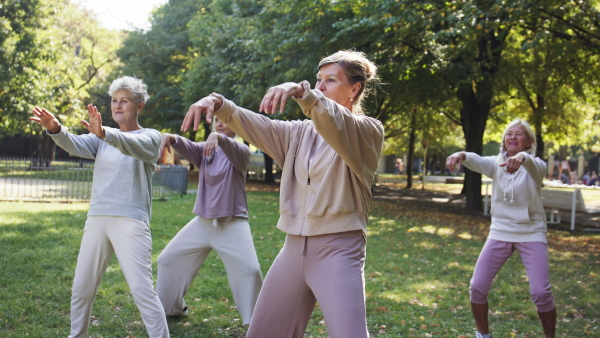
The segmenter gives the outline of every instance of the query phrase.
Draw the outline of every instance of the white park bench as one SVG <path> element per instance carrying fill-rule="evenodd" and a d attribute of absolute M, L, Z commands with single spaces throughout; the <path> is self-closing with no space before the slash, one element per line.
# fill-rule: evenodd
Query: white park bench
<path fill-rule="evenodd" d="M 559 210 L 566 211 L 571 211 L 571 231 L 575 230 L 575 216 L 577 212 L 592 214 L 600 213 L 600 209 L 588 209 L 585 205 L 581 190 L 578 188 L 572 189 L 554 189 L 542 188 L 542 200 L 545 209 L 549 210 L 550 214 L 550 218 L 547 222 L 556 224 L 561 222 L 560 214 Z"/>

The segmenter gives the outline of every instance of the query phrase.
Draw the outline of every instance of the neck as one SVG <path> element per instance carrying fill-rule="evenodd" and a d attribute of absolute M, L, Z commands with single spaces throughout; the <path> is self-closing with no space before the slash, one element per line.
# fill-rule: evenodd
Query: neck
<path fill-rule="evenodd" d="M 129 124 L 119 124 L 119 127 L 120 131 L 125 132 L 127 132 L 142 129 L 142 128 L 136 121 L 135 123 Z"/>

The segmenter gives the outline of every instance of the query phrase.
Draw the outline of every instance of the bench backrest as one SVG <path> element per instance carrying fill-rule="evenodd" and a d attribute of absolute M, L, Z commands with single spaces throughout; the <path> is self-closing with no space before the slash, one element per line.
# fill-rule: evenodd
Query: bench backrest
<path fill-rule="evenodd" d="M 554 208 L 571 210 L 573 201 L 574 193 L 576 198 L 576 211 L 586 212 L 583 197 L 580 189 L 576 189 L 572 190 L 568 189 L 550 189 L 542 188 L 542 199 L 544 207 L 549 208 Z"/>

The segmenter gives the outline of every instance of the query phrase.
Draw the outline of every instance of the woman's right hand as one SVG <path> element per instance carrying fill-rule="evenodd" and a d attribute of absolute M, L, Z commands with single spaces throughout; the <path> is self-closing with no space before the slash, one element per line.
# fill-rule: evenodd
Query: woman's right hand
<path fill-rule="evenodd" d="M 286 105 L 287 100 L 291 97 L 301 97 L 304 92 L 303 87 L 297 83 L 292 82 L 288 82 L 270 88 L 264 96 L 259 109 L 259 112 L 264 112 L 267 114 L 273 114 L 277 113 L 277 109 L 278 105 L 280 106 L 279 113 L 283 113 Z"/>
<path fill-rule="evenodd" d="M 446 166 L 449 171 L 453 173 L 459 170 L 460 170 L 461 164 L 466 158 L 466 156 L 464 152 L 458 152 L 451 155 L 447 158 Z"/>
<path fill-rule="evenodd" d="M 159 157 L 160 159 L 163 155 L 165 148 L 170 153 L 172 153 L 171 149 L 171 145 L 176 142 L 174 135 L 172 134 L 167 133 L 163 133 L 161 136 L 161 141 L 159 149 Z"/>
<path fill-rule="evenodd" d="M 36 106 L 32 111 L 35 117 L 30 117 L 30 121 L 31 120 L 38 123 L 43 127 L 47 129 L 51 134 L 59 133 L 61 129 L 61 125 L 54 115 L 48 111 L 44 108 L 40 108 Z"/>
<path fill-rule="evenodd" d="M 181 131 L 187 132 L 193 124 L 193 130 L 197 131 L 202 117 L 202 113 L 206 115 L 206 120 L 210 125 L 212 122 L 212 117 L 215 111 L 221 108 L 223 102 L 218 96 L 214 95 L 210 95 L 203 98 L 195 103 L 191 105 L 188 111 L 185 116 L 181 126 Z"/>

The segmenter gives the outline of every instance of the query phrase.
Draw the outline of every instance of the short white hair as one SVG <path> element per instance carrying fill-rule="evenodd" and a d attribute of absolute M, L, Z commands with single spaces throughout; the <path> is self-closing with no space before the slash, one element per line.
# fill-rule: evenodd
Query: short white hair
<path fill-rule="evenodd" d="M 136 103 L 145 103 L 149 98 L 147 91 L 147 85 L 143 83 L 143 81 L 134 77 L 127 76 L 123 76 L 113 81 L 109 87 L 108 94 L 112 97 L 115 92 L 119 90 L 127 90 L 131 93 L 131 97 Z"/>

